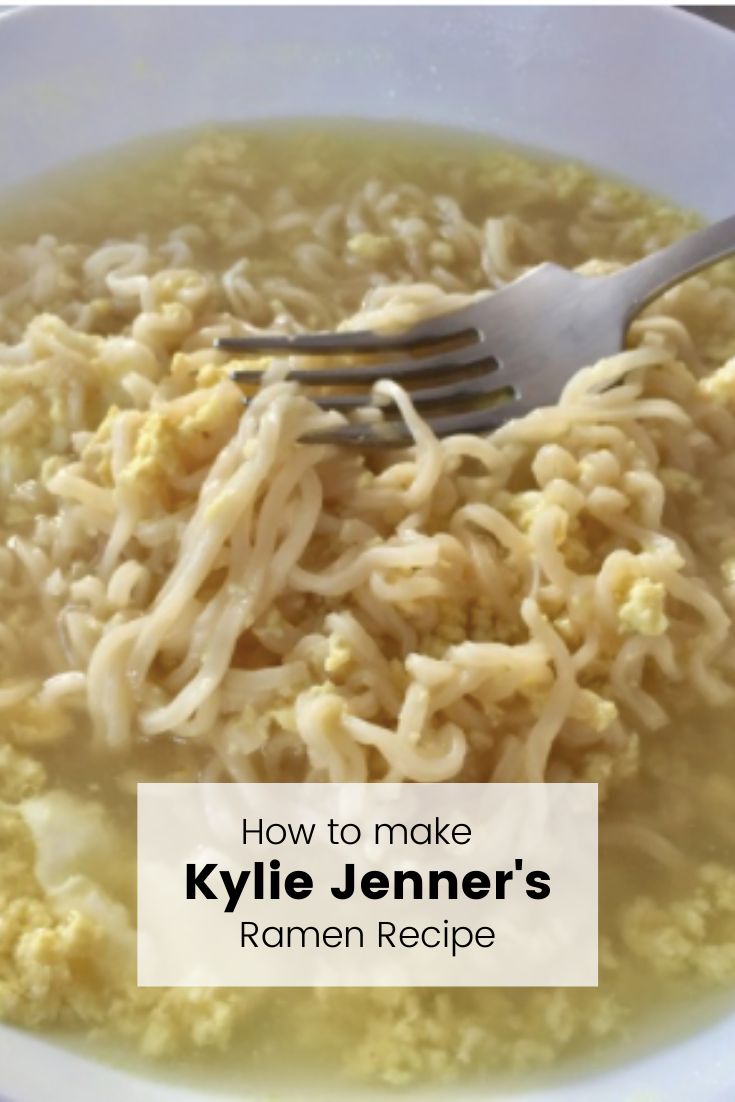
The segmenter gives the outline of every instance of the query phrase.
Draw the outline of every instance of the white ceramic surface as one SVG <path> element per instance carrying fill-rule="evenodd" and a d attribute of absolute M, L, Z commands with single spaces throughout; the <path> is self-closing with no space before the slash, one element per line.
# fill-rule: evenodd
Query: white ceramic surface
<path fill-rule="evenodd" d="M 585 160 L 654 189 L 713 218 L 731 213 L 735 202 L 735 93 L 735 35 L 678 12 L 651 8 L 151 8 L 33 9 L 0 17 L 0 180 L 5 187 L 60 163 L 151 132 L 219 120 L 326 115 L 412 120 L 469 128 Z M 735 1098 L 735 1016 L 614 1070 L 540 1090 L 508 1095 L 520 1102 L 729 1102 Z M 0 1029 L 0 1094 L 14 1102 L 109 1101 L 171 1102 L 215 1097 L 164 1083 L 138 1080 L 7 1029 Z M 489 1091 L 419 1091 L 420 1098 L 489 1099 Z M 241 1102 L 260 1102 L 273 1092 L 256 1088 L 236 1093 Z M 321 1087 L 294 1096 L 323 1100 L 329 1092 Z"/>

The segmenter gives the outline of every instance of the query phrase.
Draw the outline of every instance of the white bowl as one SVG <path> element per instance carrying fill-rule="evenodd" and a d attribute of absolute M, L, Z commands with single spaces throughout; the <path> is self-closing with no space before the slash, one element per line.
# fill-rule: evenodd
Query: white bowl
<path fill-rule="evenodd" d="M 32 9 L 0 17 L 0 162 L 6 187 L 62 163 L 155 131 L 252 118 L 334 115 L 410 120 L 472 129 L 583 160 L 656 190 L 713 218 L 733 212 L 735 182 L 732 137 L 735 132 L 735 36 L 682 13 L 661 8 L 102 8 Z M 735 1098 L 735 1017 L 619 1067 L 541 1090 L 511 1094 L 519 1102 L 625 1102 L 662 1100 L 720 1102 Z M 202 1093 L 151 1080 L 139 1080 L 10 1029 L 0 1029 L 0 1093 L 16 1102 L 55 1102 L 59 1096 L 82 1102 L 122 1102 L 132 1096 L 146 1102 L 202 1099 Z M 492 1091 L 454 1087 L 453 1098 L 488 1099 Z M 263 1099 L 273 1092 L 255 1087 L 241 1102 Z M 326 1098 L 322 1085 L 306 1096 Z M 421 1098 L 441 1095 L 421 1090 Z"/>

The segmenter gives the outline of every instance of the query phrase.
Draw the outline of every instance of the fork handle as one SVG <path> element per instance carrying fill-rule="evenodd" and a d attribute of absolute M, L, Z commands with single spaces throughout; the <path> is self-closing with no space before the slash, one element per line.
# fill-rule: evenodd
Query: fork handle
<path fill-rule="evenodd" d="M 617 282 L 625 298 L 627 309 L 626 324 L 650 302 L 678 282 L 706 267 L 735 253 L 735 214 L 721 221 L 712 224 L 636 262 L 610 278 Z"/>

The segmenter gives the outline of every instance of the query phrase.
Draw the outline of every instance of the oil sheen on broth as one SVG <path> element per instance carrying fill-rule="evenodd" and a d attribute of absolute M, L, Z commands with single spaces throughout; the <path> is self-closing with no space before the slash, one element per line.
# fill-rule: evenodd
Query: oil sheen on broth
<path fill-rule="evenodd" d="M 144 717 L 175 696 L 183 643 L 172 636 L 144 672 L 146 706 L 124 699 L 116 746 L 90 704 L 104 634 L 142 617 L 171 571 L 204 474 L 236 431 L 240 408 L 225 379 L 226 358 L 210 351 L 213 336 L 249 327 L 330 329 L 364 309 L 368 323 L 385 324 L 442 308 L 443 297 L 496 288 L 544 259 L 603 273 L 692 229 L 693 220 L 649 196 L 585 170 L 439 132 L 299 126 L 187 134 L 77 168 L 6 204 L 0 256 L 0 431 L 3 547 L 0 551 L 0 900 L 0 1017 L 24 1026 L 95 1037 L 168 1070 L 196 1064 L 206 1082 L 301 1067 L 398 1084 L 418 1079 L 549 1072 L 550 1065 L 600 1051 L 621 1059 L 658 1031 L 685 1028 L 704 995 L 730 991 L 735 970 L 735 793 L 732 727 L 735 657 L 729 624 L 735 601 L 735 364 L 735 281 L 725 265 L 672 291 L 631 330 L 643 358 L 624 372 L 635 414 L 615 417 L 603 403 L 598 421 L 501 438 L 491 462 L 459 452 L 446 466 L 431 506 L 418 502 L 411 522 L 431 537 L 449 530 L 456 507 L 492 506 L 514 537 L 466 536 L 498 583 L 456 608 L 452 563 L 381 618 L 374 609 L 391 598 L 354 587 L 344 597 L 281 591 L 234 640 L 229 670 L 294 667 L 291 650 L 309 630 L 321 638 L 305 665 L 306 679 L 250 706 L 233 679 L 230 710 L 146 731 Z M 338 762 L 319 739 L 334 715 L 299 719 L 305 709 L 351 699 L 358 667 L 372 662 L 371 635 L 387 650 L 396 705 L 376 704 L 369 722 L 400 731 L 399 707 L 420 707 L 405 670 L 411 652 L 437 662 L 467 641 L 519 646 L 550 623 L 569 654 L 582 646 L 571 575 L 607 577 L 609 586 L 587 617 L 603 640 L 539 769 L 547 779 L 598 780 L 601 798 L 600 987 L 595 990 L 466 990 L 202 991 L 137 989 L 130 968 L 135 783 L 140 780 L 329 778 L 350 769 L 377 779 L 391 770 L 414 780 L 456 755 L 438 778 L 523 779 L 524 732 L 536 728 L 557 678 L 553 663 L 545 663 L 512 695 L 461 699 L 427 735 L 436 757 L 392 759 L 379 740 L 352 746 L 341 726 Z M 310 541 L 300 565 L 318 573 L 336 522 L 363 531 L 343 500 L 364 490 L 367 535 L 389 541 L 412 509 L 402 506 L 404 456 L 325 459 L 323 508 L 333 519 Z M 227 564 L 219 561 L 196 593 L 199 608 L 216 599 Z M 136 523 L 121 536 L 108 509 L 109 495 Z M 531 612 L 523 601 L 536 565 L 544 578 Z M 168 409 L 205 390 L 218 400 Z M 73 840 L 66 855 L 54 852 L 58 832 Z M 404 647 L 386 626 L 407 623 Z M 126 854 L 117 880 L 104 870 Z"/>

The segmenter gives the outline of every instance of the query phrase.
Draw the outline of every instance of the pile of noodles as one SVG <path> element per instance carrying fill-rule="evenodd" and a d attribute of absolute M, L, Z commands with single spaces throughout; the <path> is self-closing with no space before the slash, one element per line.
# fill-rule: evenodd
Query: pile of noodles
<path fill-rule="evenodd" d="M 326 417 L 288 382 L 273 381 L 241 413 L 241 393 L 211 369 L 210 351 L 186 354 L 162 380 L 125 376 L 134 407 L 109 414 L 96 433 L 72 433 L 73 456 L 45 466 L 38 489 L 39 514 L 27 533 L 11 536 L 2 560 L 5 586 L 38 599 L 37 642 L 57 672 L 38 683 L 34 678 L 4 684 L 3 702 L 89 710 L 99 742 L 120 751 L 134 739 L 172 736 L 209 741 L 226 774 L 239 778 L 298 776 L 438 780 L 461 776 L 537 779 L 572 774 L 596 745 L 625 747 L 634 729 L 662 724 L 666 714 L 647 687 L 647 675 L 685 683 L 709 703 L 732 699 L 726 675 L 729 618 L 717 589 L 700 577 L 684 534 L 669 527 L 662 467 L 696 472 L 697 461 L 729 467 L 722 444 L 731 444 L 735 422 L 720 408 L 690 409 L 694 384 L 664 345 L 643 345 L 578 376 L 555 411 L 509 426 L 490 441 L 462 436 L 438 442 L 395 386 L 381 384 L 401 405 L 417 445 L 370 470 L 363 458 L 337 449 L 301 445 L 298 438 Z M 63 361 L 81 382 L 68 404 L 85 402 L 85 386 L 114 340 L 81 338 L 63 325 L 44 319 L 30 328 L 28 365 L 4 370 L 28 377 L 45 370 L 33 347 L 45 341 L 56 372 Z M 636 578 L 650 579 L 666 591 L 665 627 L 649 635 L 626 631 L 618 610 Z M 376 312 L 389 325 L 412 300 L 410 292 L 396 292 Z M 4 647 L 21 653 L 31 642 L 6 625 Z M 22 418 L 27 397 L 5 413 L 5 427 Z M 603 395 L 594 393 L 598 377 L 623 381 Z M 656 395 L 645 394 L 645 379 L 658 371 Z M 192 385 L 192 376 L 204 370 L 212 385 Z"/>
<path fill-rule="evenodd" d="M 699 278 L 673 291 L 634 325 L 629 349 L 576 375 L 555 408 L 508 425 L 488 440 L 464 435 L 438 441 L 397 385 L 384 381 L 376 389 L 396 402 L 414 437 L 414 447 L 379 456 L 299 443 L 304 433 L 334 421 L 284 377 L 288 362 L 271 360 L 266 385 L 247 403 L 228 375 L 233 365 L 211 347 L 216 335 L 253 331 L 242 265 L 218 278 L 194 267 L 186 228 L 155 249 L 140 241 L 85 249 L 46 238 L 3 255 L 14 285 L 1 301 L 5 317 L 23 317 L 0 350 L 0 437 L 3 453 L 3 545 L 0 551 L 0 704 L 10 736 L 19 742 L 90 731 L 101 750 L 122 755 L 143 741 L 184 740 L 200 748 L 204 777 L 225 779 L 611 779 L 635 769 L 639 736 L 667 721 L 667 691 L 715 706 L 733 701 L 735 658 L 730 630 L 735 598 L 735 361 L 715 371 L 700 360 L 687 325 L 689 317 L 717 317 L 732 307 L 733 293 Z M 392 329 L 464 301 L 439 279 L 434 283 L 374 283 L 348 326 Z M 509 257 L 517 223 L 486 225 L 482 256 L 490 283 L 518 274 Z M 272 326 L 293 329 L 302 291 L 293 286 Z"/>
<path fill-rule="evenodd" d="M 212 350 L 217 336 L 367 326 L 393 330 L 504 285 L 544 259 L 598 273 L 658 248 L 692 227 L 690 219 L 650 198 L 572 165 L 528 161 L 506 150 L 463 154 L 433 137 L 427 148 L 322 134 L 285 139 L 236 132 L 187 137 L 178 151 L 45 189 L 0 227 L 0 997 L 0 1017 L 25 1026 L 78 1025 L 138 1041 L 145 1054 L 179 1059 L 206 1048 L 292 1064 L 297 1053 L 395 1084 L 482 1069 L 546 1066 L 560 1053 L 639 1026 L 644 1008 L 734 979 L 735 878 L 728 862 L 733 846 L 732 715 L 735 675 L 735 281 L 726 267 L 688 281 L 652 305 L 631 329 L 627 350 L 576 375 L 558 405 L 484 438 L 435 439 L 397 386 L 380 384 L 415 436 L 411 449 L 367 455 L 299 442 L 305 432 L 330 420 L 285 378 L 289 361 L 264 360 L 268 383 L 244 405 L 226 356 Z M 585 990 L 306 990 L 278 1001 L 257 990 L 138 988 L 135 983 L 132 799 L 136 781 L 362 779 L 596 780 L 606 804 L 601 822 L 600 988 Z"/>

